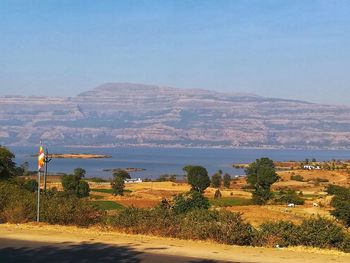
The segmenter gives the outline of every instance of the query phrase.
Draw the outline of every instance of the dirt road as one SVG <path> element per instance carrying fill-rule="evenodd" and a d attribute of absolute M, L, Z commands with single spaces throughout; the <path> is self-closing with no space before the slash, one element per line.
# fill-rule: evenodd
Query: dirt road
<path fill-rule="evenodd" d="M 350 262 L 350 255 L 335 251 L 299 248 L 291 248 L 285 249 L 241 247 L 216 244 L 211 242 L 188 241 L 139 235 L 130 235 L 117 233 L 110 231 L 102 231 L 96 228 L 87 229 L 74 227 L 58 226 L 52 226 L 44 224 L 25 224 L 21 225 L 9 224 L 0 224 L 0 256 L 1 262 L 20 262 L 19 259 L 23 258 L 25 262 L 40 262 L 33 257 L 40 255 L 44 256 L 42 262 L 159 262 L 268 262 L 272 263 L 289 262 L 317 263 L 326 262 Z M 11 260 L 16 256 L 18 260 Z"/>

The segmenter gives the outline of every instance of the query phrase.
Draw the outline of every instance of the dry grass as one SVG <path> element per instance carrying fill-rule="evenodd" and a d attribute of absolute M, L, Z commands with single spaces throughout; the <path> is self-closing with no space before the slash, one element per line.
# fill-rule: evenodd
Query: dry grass
<path fill-rule="evenodd" d="M 285 209 L 285 207 L 273 206 L 256 206 L 251 205 L 249 206 L 236 206 L 227 208 L 229 211 L 242 213 L 242 216 L 245 221 L 251 223 L 255 227 L 257 227 L 263 223 L 270 221 L 277 221 L 281 220 L 290 221 L 298 224 L 301 223 L 304 217 L 296 215 L 289 209 Z"/>
<path fill-rule="evenodd" d="M 325 184 L 316 187 L 313 183 L 301 182 L 290 180 L 292 173 L 302 175 L 306 180 L 314 178 L 321 178 L 330 180 L 330 182 L 342 185 L 349 185 L 349 175 L 343 171 L 319 171 L 295 170 L 291 171 L 278 172 L 283 181 L 277 183 L 272 187 L 275 189 L 286 187 L 302 191 L 307 199 L 305 205 L 287 209 L 286 206 L 271 205 L 261 206 L 235 206 L 227 208 L 231 211 L 239 212 L 243 213 L 243 218 L 248 222 L 256 226 L 266 221 L 287 220 L 297 223 L 301 222 L 303 218 L 309 217 L 313 215 L 319 215 L 329 217 L 329 208 L 330 199 L 323 191 Z M 164 197 L 169 198 L 177 194 L 185 192 L 190 190 L 190 186 L 186 183 L 160 182 L 143 182 L 141 183 L 134 183 L 126 184 L 126 189 L 132 191 L 126 193 L 125 196 L 114 196 L 110 193 L 92 192 L 94 196 L 100 196 L 100 200 L 104 200 L 115 201 L 125 206 L 133 206 L 141 208 L 148 208 L 153 207 L 158 204 Z M 231 183 L 232 189 L 220 189 L 223 197 L 227 198 L 231 197 L 251 199 L 251 193 L 241 189 L 246 183 L 245 178 L 239 178 Z M 91 189 L 111 189 L 110 182 L 99 183 L 89 182 Z M 205 192 L 205 196 L 213 199 L 216 188 L 209 187 Z M 55 187 L 61 190 L 60 183 L 56 182 L 49 183 L 49 187 Z M 311 206 L 314 201 L 326 208 Z"/>

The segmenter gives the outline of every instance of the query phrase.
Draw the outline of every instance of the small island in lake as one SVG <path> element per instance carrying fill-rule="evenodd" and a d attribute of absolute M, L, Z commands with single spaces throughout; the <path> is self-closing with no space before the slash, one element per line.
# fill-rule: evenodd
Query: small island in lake
<path fill-rule="evenodd" d="M 129 167 L 127 168 L 121 168 L 105 169 L 102 171 L 107 172 L 113 172 L 113 173 L 119 170 L 123 170 L 129 173 L 132 172 L 139 172 L 147 170 L 143 168 L 135 168 Z"/>
<path fill-rule="evenodd" d="M 110 158 L 113 157 L 109 155 L 93 154 L 88 154 L 82 153 L 84 154 L 77 154 L 71 153 L 69 154 L 49 154 L 49 158 L 54 158 L 59 159 L 57 158 L 72 159 L 95 159 L 106 158 Z"/>

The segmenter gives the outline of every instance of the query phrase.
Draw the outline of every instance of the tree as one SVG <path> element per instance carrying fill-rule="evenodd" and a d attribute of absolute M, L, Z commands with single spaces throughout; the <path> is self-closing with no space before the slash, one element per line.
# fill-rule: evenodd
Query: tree
<path fill-rule="evenodd" d="M 227 173 L 225 173 L 223 177 L 223 183 L 225 188 L 230 188 L 231 180 L 231 176 Z"/>
<path fill-rule="evenodd" d="M 75 176 L 70 174 L 71 175 L 64 174 L 61 179 L 61 183 L 63 188 L 65 192 L 75 192 L 76 189 L 78 184 L 78 181 L 77 181 Z"/>
<path fill-rule="evenodd" d="M 182 169 L 186 172 L 187 172 L 187 177 L 188 183 L 192 186 L 192 190 L 198 191 L 199 193 L 203 193 L 206 188 L 210 185 L 210 179 L 207 171 L 204 167 L 200 166 L 187 166 Z"/>
<path fill-rule="evenodd" d="M 124 190 L 125 186 L 124 179 L 120 176 L 115 176 L 113 181 L 111 182 L 112 190 L 113 194 L 115 195 L 119 195 L 123 196 L 124 194 Z"/>
<path fill-rule="evenodd" d="M 117 169 L 113 174 L 114 177 L 120 177 L 124 179 L 125 181 L 125 179 L 129 179 L 131 178 L 129 173 L 126 171 L 122 169 Z"/>
<path fill-rule="evenodd" d="M 219 189 L 218 188 L 214 194 L 214 198 L 217 199 L 222 197 L 222 195 Z"/>
<path fill-rule="evenodd" d="M 15 162 L 13 160 L 15 157 L 15 155 L 5 147 L 0 145 L 0 180 L 7 180 L 17 175 Z"/>
<path fill-rule="evenodd" d="M 86 170 L 82 168 L 76 168 L 73 173 L 77 180 L 80 180 L 85 177 L 86 174 Z"/>
<path fill-rule="evenodd" d="M 218 172 L 216 173 L 212 176 L 211 181 L 212 186 L 216 188 L 220 188 L 222 180 L 222 177 L 220 173 Z"/>
<path fill-rule="evenodd" d="M 75 170 L 74 168 L 74 174 L 67 175 L 63 175 L 61 179 L 61 183 L 63 188 L 65 192 L 73 194 L 80 198 L 89 196 L 90 189 L 89 184 L 81 179 L 85 176 L 86 171 L 84 169 L 80 168 L 76 168 Z"/>
<path fill-rule="evenodd" d="M 247 176 L 247 183 L 254 188 L 253 195 L 253 202 L 256 204 L 265 204 L 267 200 L 271 199 L 271 194 L 270 189 L 271 185 L 277 181 L 278 181 L 279 177 L 276 173 L 275 168 L 273 161 L 268 158 L 261 158 L 252 163 L 246 168 L 245 172 Z"/>
<path fill-rule="evenodd" d="M 129 173 L 126 171 L 121 169 L 117 169 L 113 174 L 114 178 L 112 182 L 111 183 L 113 195 L 122 195 L 124 194 L 125 182 L 124 184 L 125 179 L 129 179 L 131 178 Z"/>

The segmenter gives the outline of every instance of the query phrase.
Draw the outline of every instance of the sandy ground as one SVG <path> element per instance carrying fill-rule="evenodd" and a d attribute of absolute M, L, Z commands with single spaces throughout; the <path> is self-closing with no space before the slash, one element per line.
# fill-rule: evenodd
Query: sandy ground
<path fill-rule="evenodd" d="M 209 260 L 218 260 L 238 262 L 268 262 L 272 263 L 287 262 L 301 262 L 305 263 L 310 262 L 316 263 L 327 262 L 350 262 L 350 254 L 346 254 L 341 252 L 330 250 L 323 250 L 298 247 L 281 249 L 273 248 L 264 248 L 242 247 L 223 245 L 207 242 L 189 241 L 173 239 L 139 235 L 129 235 L 93 228 L 80 228 L 69 226 L 56 226 L 32 223 L 19 225 L 11 224 L 0 224 L 0 237 L 8 239 L 25 240 L 35 242 L 51 242 L 60 243 L 64 242 L 81 243 L 99 243 L 132 247 L 136 250 L 142 252 L 151 252 L 157 254 L 172 255 L 201 258 Z"/>

